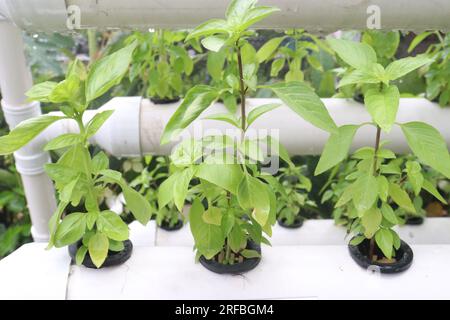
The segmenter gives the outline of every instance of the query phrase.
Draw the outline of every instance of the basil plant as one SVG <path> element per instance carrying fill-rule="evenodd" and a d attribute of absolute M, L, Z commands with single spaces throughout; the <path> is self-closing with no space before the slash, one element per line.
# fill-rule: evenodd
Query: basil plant
<path fill-rule="evenodd" d="M 396 122 L 400 96 L 398 88 L 390 82 L 433 61 L 425 56 L 409 57 L 394 61 L 385 68 L 377 63 L 376 52 L 367 44 L 345 40 L 329 39 L 328 44 L 354 70 L 340 80 L 340 86 L 355 84 L 368 84 L 369 88 L 364 93 L 365 107 L 373 120 L 366 123 L 339 126 L 337 132 L 332 133 L 326 144 L 314 174 L 320 174 L 336 166 L 347 157 L 355 133 L 362 126 L 367 125 L 375 127 L 374 147 L 364 147 L 356 151 L 351 157 L 357 161 L 353 171 L 346 177 L 351 183 L 345 188 L 336 204 L 336 208 L 347 205 L 347 213 L 354 218 L 351 227 L 351 232 L 356 235 L 351 241 L 351 245 L 358 245 L 366 239 L 370 240 L 369 259 L 373 260 L 376 245 L 388 261 L 395 258 L 396 250 L 400 249 L 401 241 L 397 233 L 392 228 L 399 222 L 394 210 L 401 208 L 411 213 L 416 213 L 416 208 L 407 191 L 405 181 L 409 182 L 413 187 L 415 196 L 423 189 L 439 199 L 443 200 L 433 184 L 424 177 L 422 164 L 430 166 L 445 176 L 450 178 L 450 158 L 444 139 L 436 129 L 426 123 L 415 121 L 404 123 Z M 394 125 L 400 127 L 410 148 L 420 161 L 407 161 L 404 170 L 394 170 L 391 162 L 396 156 L 381 139 L 381 132 L 389 133 Z"/>
<path fill-rule="evenodd" d="M 233 75 L 229 74 L 220 86 L 197 85 L 188 91 L 184 100 L 168 122 L 161 138 L 161 144 L 168 143 L 175 138 L 217 100 L 237 89 L 240 96 L 240 109 L 235 113 L 230 111 L 208 116 L 207 119 L 222 121 L 237 129 L 237 139 L 229 135 L 207 136 L 200 139 L 185 139 L 174 151 L 171 158 L 177 170 L 161 185 L 158 195 L 159 206 L 163 207 L 173 201 L 178 209 L 182 210 L 188 190 L 196 194 L 189 214 L 191 230 L 194 238 L 198 258 L 202 257 L 224 264 L 231 264 L 259 256 L 258 251 L 248 249 L 248 243 L 270 243 L 263 234 L 270 236 L 272 232 L 271 226 L 276 222 L 276 197 L 270 182 L 275 178 L 261 171 L 261 166 L 265 158 L 262 150 L 267 147 L 291 166 L 293 165 L 286 150 L 271 136 L 253 140 L 246 134 L 253 123 L 262 115 L 277 108 L 280 104 L 271 104 L 259 106 L 247 113 L 246 106 L 246 96 L 257 89 L 257 61 L 243 54 L 242 48 L 248 46 L 247 36 L 253 34 L 246 29 L 279 9 L 272 7 L 256 6 L 256 0 L 233 0 L 226 11 L 226 19 L 214 19 L 201 24 L 188 35 L 187 39 L 202 38 L 201 42 L 208 50 L 216 52 L 226 47 L 233 50 L 236 68 Z M 301 82 L 291 82 L 288 84 L 280 83 L 269 86 L 291 109 L 312 123 L 331 132 L 336 130 L 336 126 L 321 101 L 307 85 Z"/>
<path fill-rule="evenodd" d="M 63 134 L 53 139 L 43 148 L 47 151 L 61 149 L 65 150 L 57 162 L 45 165 L 46 172 L 55 183 L 58 194 L 59 205 L 49 223 L 50 237 L 48 248 L 66 246 L 81 241 L 76 256 L 76 263 L 81 264 L 88 253 L 96 267 L 101 267 L 107 256 L 109 251 L 120 251 L 124 249 L 123 242 L 129 238 L 128 225 L 114 212 L 101 210 L 99 206 L 99 199 L 109 184 L 118 185 L 122 189 L 128 208 L 141 223 L 146 224 L 150 217 L 151 211 L 148 202 L 137 192 L 128 186 L 120 172 L 109 170 L 109 159 L 102 151 L 92 157 L 88 148 L 88 139 L 96 133 L 112 114 L 112 110 L 103 111 L 96 114 L 87 124 L 83 123 L 84 112 L 95 99 L 101 96 L 120 81 L 127 71 L 136 44 L 134 43 L 94 63 L 88 71 L 80 61 L 75 60 L 68 69 L 65 80 L 58 83 L 49 81 L 34 85 L 27 94 L 30 100 L 56 104 L 64 115 L 44 115 L 22 122 L 7 135 L 0 138 L 0 155 L 9 154 L 24 146 L 50 125 L 60 120 L 71 119 L 78 124 L 79 132 Z M 85 212 L 75 212 L 62 216 L 69 204 L 76 206 L 84 202 Z"/>
<path fill-rule="evenodd" d="M 160 29 L 153 32 L 149 32 L 145 33 L 135 32 L 126 39 L 124 43 L 131 43 L 135 41 L 139 44 L 133 55 L 131 66 L 129 72 L 129 78 L 131 83 L 136 82 L 142 95 L 150 97 L 156 100 L 169 100 L 178 98 L 184 94 L 186 77 L 190 75 L 194 68 L 194 62 L 189 53 L 187 47 L 183 43 L 187 33 L 182 31 L 173 31 Z"/>

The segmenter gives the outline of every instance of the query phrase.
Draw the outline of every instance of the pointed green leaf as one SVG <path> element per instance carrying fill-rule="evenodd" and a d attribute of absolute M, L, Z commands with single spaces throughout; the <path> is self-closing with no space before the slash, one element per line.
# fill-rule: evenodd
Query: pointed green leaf
<path fill-rule="evenodd" d="M 442 196 L 434 185 L 428 180 L 424 179 L 422 187 L 424 189 L 435 197 L 444 204 L 447 204 L 448 202 Z"/>
<path fill-rule="evenodd" d="M 348 40 L 336 39 L 328 39 L 327 41 L 330 46 L 339 56 L 343 60 L 352 67 L 356 69 L 360 69 L 369 68 L 371 64 L 376 63 L 377 59 L 375 51 L 367 44 Z"/>
<path fill-rule="evenodd" d="M 363 212 L 369 210 L 375 203 L 378 197 L 378 186 L 376 178 L 375 178 L 371 172 L 360 175 L 355 182 L 353 191 L 354 193 L 353 198 L 353 202 L 356 208 L 359 212 Z"/>
<path fill-rule="evenodd" d="M 389 182 L 389 194 L 395 203 L 409 212 L 414 213 L 416 212 L 415 208 L 409 196 L 406 191 L 402 189 L 399 185 L 396 184 L 391 182 L 390 184 Z"/>
<path fill-rule="evenodd" d="M 429 63 L 433 62 L 433 60 L 429 58 L 425 55 L 420 55 L 413 57 L 409 57 L 393 61 L 393 62 L 386 67 L 386 72 L 390 80 L 394 80 L 399 78 L 407 74 L 412 71 L 421 67 Z"/>
<path fill-rule="evenodd" d="M 108 237 L 100 232 L 97 232 L 90 238 L 88 248 L 89 254 L 91 258 L 92 261 L 97 268 L 100 268 L 101 266 L 104 262 L 106 258 L 108 253 L 109 243 Z"/>
<path fill-rule="evenodd" d="M 120 216 L 113 212 L 108 210 L 109 211 L 104 211 L 100 212 L 96 222 L 98 230 L 104 234 L 110 239 L 118 241 L 126 241 L 129 237 L 129 231 L 128 226 L 120 217 Z"/>
<path fill-rule="evenodd" d="M 375 240 L 377 244 L 377 245 L 381 250 L 386 258 L 391 259 L 393 254 L 393 236 L 389 229 L 379 229 L 375 235 Z"/>
<path fill-rule="evenodd" d="M 392 85 L 393 86 L 383 87 L 382 91 L 380 91 L 376 88 L 372 88 L 366 91 L 364 98 L 365 104 L 368 111 L 372 117 L 373 121 L 379 125 L 384 131 L 389 132 L 396 119 L 399 104 L 400 94 L 398 89 L 396 86 Z"/>
<path fill-rule="evenodd" d="M 268 104 L 262 105 L 255 108 L 250 111 L 247 117 L 247 127 L 248 127 L 258 118 L 264 114 L 277 108 L 282 105 L 278 103 L 270 103 Z"/>
<path fill-rule="evenodd" d="M 365 212 L 361 218 L 361 223 L 364 228 L 364 233 L 365 237 L 369 239 L 372 238 L 375 233 L 379 230 L 382 219 L 382 215 L 379 209 L 377 208 L 371 208 Z"/>

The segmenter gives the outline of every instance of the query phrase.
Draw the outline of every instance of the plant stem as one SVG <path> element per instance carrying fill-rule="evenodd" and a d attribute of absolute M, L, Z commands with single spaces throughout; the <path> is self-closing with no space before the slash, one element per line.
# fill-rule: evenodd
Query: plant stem
<path fill-rule="evenodd" d="M 238 44 L 236 44 L 237 48 L 237 57 L 238 61 L 239 77 L 240 90 L 241 104 L 241 127 L 242 133 L 241 137 L 243 141 L 246 128 L 246 103 L 245 98 L 246 94 L 246 90 L 244 82 L 243 68 L 241 52 L 240 48 Z"/>
<path fill-rule="evenodd" d="M 378 173 L 378 158 L 377 153 L 379 149 L 380 144 L 381 130 L 381 129 L 378 125 L 377 127 L 376 140 L 375 145 L 374 156 L 373 173 L 375 177 Z"/>
<path fill-rule="evenodd" d="M 226 252 L 225 259 L 225 263 L 230 264 L 230 260 L 229 262 L 230 259 L 231 249 L 228 243 L 228 241 L 225 246 L 226 246 Z"/>
<path fill-rule="evenodd" d="M 90 64 L 91 64 L 96 60 L 97 56 L 98 48 L 97 44 L 96 31 L 95 29 L 90 29 L 87 31 L 88 39 L 89 54 L 90 60 Z"/>
<path fill-rule="evenodd" d="M 370 239 L 369 252 L 369 259 L 370 261 L 374 261 L 373 256 L 374 258 L 375 243 L 375 239 L 373 237 Z"/>

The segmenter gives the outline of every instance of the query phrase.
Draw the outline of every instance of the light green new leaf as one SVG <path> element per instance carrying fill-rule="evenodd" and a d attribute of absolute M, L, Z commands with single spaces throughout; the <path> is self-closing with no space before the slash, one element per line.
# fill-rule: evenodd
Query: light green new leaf
<path fill-rule="evenodd" d="M 388 65 L 386 69 L 386 73 L 391 81 L 399 78 L 418 68 L 419 68 L 429 63 L 433 62 L 433 60 L 429 58 L 425 55 L 420 55 L 413 57 L 409 57 L 393 61 L 392 63 Z"/>
<path fill-rule="evenodd" d="M 397 86 L 392 85 L 388 87 L 383 87 L 382 92 L 376 88 L 372 88 L 366 91 L 364 98 L 365 103 L 366 107 L 372 118 L 374 122 L 380 126 L 384 131 L 389 132 L 396 119 L 399 104 L 400 94 Z"/>
<path fill-rule="evenodd" d="M 369 172 L 359 176 L 354 185 L 353 193 L 353 202 L 356 208 L 359 212 L 363 212 L 369 210 L 374 204 L 378 197 L 378 184 L 376 178 Z"/>
<path fill-rule="evenodd" d="M 277 108 L 282 105 L 278 103 L 270 103 L 268 104 L 262 105 L 255 108 L 250 111 L 247 117 L 247 127 L 249 127 L 256 119 L 264 114 Z"/>
<path fill-rule="evenodd" d="M 325 146 L 317 166 L 314 174 L 318 175 L 326 171 L 335 166 L 346 158 L 347 156 L 353 140 L 353 138 L 359 126 L 355 125 L 345 125 L 337 128 L 337 132 L 331 134 Z"/>
<path fill-rule="evenodd" d="M 382 222 L 382 215 L 379 209 L 377 208 L 371 208 L 365 212 L 361 218 L 361 223 L 364 228 L 364 234 L 366 238 L 371 239 L 375 233 L 379 230 L 381 222 Z"/>
<path fill-rule="evenodd" d="M 189 41 L 191 39 L 200 37 L 205 36 L 207 36 L 219 33 L 222 34 L 229 34 L 230 32 L 230 28 L 226 21 L 222 19 L 211 19 L 201 24 L 189 33 L 185 40 L 185 41 Z"/>
<path fill-rule="evenodd" d="M 204 208 L 199 199 L 195 199 L 190 210 L 189 214 L 190 228 L 195 241 L 195 246 L 201 255 L 202 255 L 207 259 L 211 259 L 218 253 L 222 250 L 224 243 L 224 238 L 223 233 L 221 227 L 214 224 L 205 223 L 203 219 Z"/>
<path fill-rule="evenodd" d="M 251 8 L 255 7 L 257 0 L 232 0 L 230 4 L 228 6 L 226 11 L 225 16 L 226 17 L 228 22 L 233 25 L 237 25 L 241 23 L 244 20 L 246 13 L 247 15 Z"/>
<path fill-rule="evenodd" d="M 269 59 L 274 53 L 280 45 L 281 43 L 285 38 L 284 35 L 283 37 L 279 37 L 273 38 L 266 42 L 257 52 L 257 59 L 259 63 L 261 63 Z"/>
<path fill-rule="evenodd" d="M 381 250 L 386 258 L 391 259 L 391 258 L 393 254 L 393 240 L 394 242 L 393 236 L 390 230 L 381 228 L 381 229 L 376 232 L 375 236 L 375 240 L 377 245 Z"/>
<path fill-rule="evenodd" d="M 63 134 L 55 138 L 45 145 L 44 150 L 48 151 L 53 150 L 59 149 L 74 145 L 82 142 L 83 138 L 83 136 L 79 134 L 71 133 L 67 133 L 69 134 Z"/>
<path fill-rule="evenodd" d="M 133 43 L 95 62 L 90 69 L 87 79 L 85 93 L 87 102 L 89 102 L 104 94 L 111 88 L 119 83 L 127 71 L 132 58 L 133 52 L 137 45 L 137 41 L 134 41 Z"/>
<path fill-rule="evenodd" d="M 450 156 L 448 152 L 446 143 L 440 132 L 428 124 L 421 122 L 409 122 L 400 125 L 407 140 L 409 146 L 413 152 L 419 159 L 422 162 L 440 172 L 448 178 L 450 178 Z"/>
<path fill-rule="evenodd" d="M 273 13 L 274 13 L 281 10 L 275 7 L 265 6 L 258 6 L 260 7 L 255 7 L 253 8 L 245 15 L 243 23 L 242 22 L 238 24 L 238 26 L 239 30 L 243 31 L 245 30 L 254 24 L 264 19 Z"/>
<path fill-rule="evenodd" d="M 176 171 L 175 173 L 171 174 L 168 178 L 163 181 L 158 189 L 158 204 L 159 208 L 162 208 L 168 204 L 172 201 L 173 201 L 174 193 L 174 185 L 175 183 L 178 179 L 181 174 L 181 171 Z"/>
<path fill-rule="evenodd" d="M 327 41 L 330 46 L 339 56 L 343 60 L 352 67 L 356 69 L 360 69 L 369 68 L 371 64 L 376 63 L 377 59 L 375 51 L 367 44 L 348 40 L 336 39 L 328 39 Z"/>
<path fill-rule="evenodd" d="M 270 211 L 270 201 L 266 185 L 258 179 L 253 177 L 249 175 L 245 175 L 241 182 L 239 186 L 238 193 L 238 200 L 241 207 L 246 210 L 253 210 L 252 215 L 256 221 L 260 224 L 261 227 L 265 225 L 268 219 Z"/>
<path fill-rule="evenodd" d="M 92 119 L 88 122 L 86 132 L 86 137 L 89 138 L 95 134 L 114 112 L 114 110 L 107 110 L 96 114 Z"/>
<path fill-rule="evenodd" d="M 444 204 L 447 204 L 448 202 L 442 196 L 434 185 L 429 181 L 425 179 L 424 179 L 422 187 L 424 189 L 435 197 Z"/>
<path fill-rule="evenodd" d="M 92 261 L 98 269 L 104 262 L 107 256 L 109 247 L 109 241 L 107 236 L 101 232 L 97 232 L 89 239 L 88 250 Z"/>
<path fill-rule="evenodd" d="M 64 119 L 64 117 L 47 115 L 41 116 L 29 119 L 22 122 L 18 125 L 7 135 L 0 137 L 0 155 L 6 155 L 12 153 L 16 151 L 27 144 L 45 129 L 53 123 L 59 120 Z"/>
<path fill-rule="evenodd" d="M 304 82 L 294 81 L 287 83 L 279 83 L 268 86 L 268 88 L 272 89 L 277 96 L 290 108 L 304 119 L 317 127 L 329 132 L 337 132 L 337 127 L 327 110 L 324 104 L 312 89 Z"/>
<path fill-rule="evenodd" d="M 94 174 L 96 174 L 100 172 L 101 171 L 108 169 L 109 165 L 109 159 L 107 155 L 102 151 L 101 151 L 95 155 L 92 159 L 92 169 Z"/>
<path fill-rule="evenodd" d="M 115 212 L 109 211 L 101 211 L 96 221 L 97 226 L 98 230 L 104 234 L 110 239 L 118 241 L 126 241 L 129 237 L 129 231 L 128 226 Z"/>
<path fill-rule="evenodd" d="M 61 247 L 66 246 L 75 242 L 81 239 L 85 232 L 86 226 L 86 215 L 83 213 L 73 213 L 66 216 L 62 221 L 57 228 L 55 236 L 55 247 Z"/>
<path fill-rule="evenodd" d="M 400 186 L 396 184 L 391 182 L 390 184 L 389 182 L 389 194 L 395 203 L 401 207 L 409 212 L 414 213 L 416 212 L 415 208 L 407 192 L 400 187 Z"/>
<path fill-rule="evenodd" d="M 422 188 L 424 180 L 424 178 L 422 174 L 422 169 L 419 163 L 415 161 L 408 161 L 406 164 L 406 169 L 408 180 L 411 184 L 413 188 L 415 195 L 419 195 L 420 192 Z"/>
<path fill-rule="evenodd" d="M 50 102 L 49 97 L 52 92 L 57 85 L 57 83 L 55 82 L 50 81 L 46 81 L 35 85 L 27 92 L 26 91 L 26 96 L 27 96 L 29 101 L 31 101 Z"/>
<path fill-rule="evenodd" d="M 161 139 L 161 144 L 165 144 L 169 142 L 199 116 L 207 108 L 218 98 L 219 94 L 216 88 L 204 85 L 197 85 L 188 91 L 183 101 L 172 116 L 166 126 Z"/>

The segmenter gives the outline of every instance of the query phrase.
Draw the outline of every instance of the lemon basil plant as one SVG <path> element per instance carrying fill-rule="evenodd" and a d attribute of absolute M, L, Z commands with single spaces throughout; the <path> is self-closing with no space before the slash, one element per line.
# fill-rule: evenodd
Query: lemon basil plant
<path fill-rule="evenodd" d="M 45 165 L 45 170 L 54 182 L 59 196 L 59 205 L 49 223 L 50 237 L 48 248 L 70 246 L 76 264 L 84 264 L 89 267 L 117 264 L 129 258 L 132 247 L 127 224 L 114 212 L 100 209 L 98 200 L 109 183 L 119 185 L 123 192 L 128 208 L 141 223 L 145 224 L 149 220 L 151 212 L 148 202 L 137 192 L 128 186 L 119 172 L 108 169 L 109 163 L 108 157 L 101 151 L 92 157 L 88 148 L 88 139 L 96 133 L 112 114 L 112 110 L 99 112 L 87 123 L 83 123 L 83 116 L 90 103 L 102 95 L 119 82 L 127 70 L 136 44 L 134 43 L 94 63 L 88 71 L 80 61 L 74 61 L 68 69 L 65 80 L 58 82 L 45 82 L 35 85 L 27 94 L 30 100 L 52 103 L 58 106 L 63 115 L 44 115 L 22 122 L 7 135 L 0 138 L 0 154 L 9 154 L 25 145 L 55 121 L 71 119 L 78 124 L 79 132 L 62 134 L 49 142 L 44 149 L 48 150 L 65 149 L 58 162 Z M 68 212 L 62 217 L 70 203 L 74 207 L 84 203 L 85 212 Z"/>
<path fill-rule="evenodd" d="M 425 56 L 409 57 L 394 61 L 385 67 L 377 63 L 376 52 L 367 44 L 345 40 L 329 39 L 330 47 L 354 70 L 340 80 L 340 86 L 355 84 L 369 84 L 364 93 L 364 105 L 371 117 L 371 122 L 359 124 L 351 124 L 340 126 L 336 133 L 332 133 L 326 144 L 314 174 L 319 174 L 334 167 L 346 158 L 355 133 L 362 126 L 367 125 L 375 127 L 374 147 L 365 147 L 356 151 L 352 156 L 357 162 L 353 170 L 346 178 L 351 182 L 342 193 L 335 207 L 346 205 L 350 216 L 354 217 L 350 231 L 355 235 L 350 242 L 349 248 L 353 258 L 362 266 L 377 265 L 382 272 L 399 272 L 407 269 L 412 262 L 413 253 L 409 246 L 401 240 L 393 228 L 399 222 L 395 212 L 398 207 L 413 213 L 417 211 L 406 189 L 405 179 L 413 186 L 416 196 L 422 188 L 439 199 L 443 200 L 432 183 L 424 178 L 422 164 L 430 166 L 446 176 L 450 177 L 450 158 L 444 139 L 436 129 L 426 123 L 415 121 L 404 123 L 396 122 L 400 94 L 398 88 L 391 82 L 432 61 Z M 394 170 L 386 163 L 397 156 L 386 147 L 386 142 L 381 142 L 381 134 L 390 132 L 394 125 L 400 127 L 410 148 L 420 161 L 408 161 L 405 165 L 405 174 L 400 170 Z"/>
<path fill-rule="evenodd" d="M 161 139 L 162 144 L 170 142 L 217 100 L 230 93 L 237 87 L 240 95 L 240 107 L 237 113 L 229 112 L 209 115 L 207 119 L 225 122 L 235 128 L 236 138 L 230 135 L 208 136 L 198 139 L 186 139 L 177 146 L 171 157 L 174 166 L 178 168 L 159 188 L 159 204 L 160 208 L 173 201 L 181 212 L 191 182 L 191 191 L 195 191 L 196 195 L 189 213 L 190 227 L 194 238 L 197 258 L 207 269 L 220 273 L 240 273 L 254 268 L 260 260 L 260 243 L 270 243 L 263 234 L 271 236 L 271 227 L 276 221 L 276 197 L 270 182 L 274 177 L 260 169 L 265 158 L 263 148 L 268 146 L 271 155 L 276 154 L 293 167 L 286 150 L 273 138 L 266 136 L 255 140 L 246 134 L 258 117 L 277 108 L 279 104 L 260 105 L 247 113 L 246 95 L 257 89 L 257 75 L 258 61 L 243 55 L 242 48 L 248 45 L 247 38 L 253 33 L 247 29 L 252 25 L 278 10 L 273 7 L 257 6 L 255 0 L 233 0 L 226 11 L 226 19 L 214 19 L 201 24 L 188 35 L 187 39 L 202 38 L 201 43 L 209 50 L 218 51 L 225 47 L 233 49 L 236 66 L 233 76 L 227 75 L 228 80 L 218 87 L 203 85 L 196 86 L 187 92 L 185 99 L 167 123 Z M 276 93 L 295 111 L 315 124 L 331 131 L 337 128 L 320 100 L 308 86 L 300 82 L 292 82 L 288 85 L 281 83 L 269 87 Z"/>

